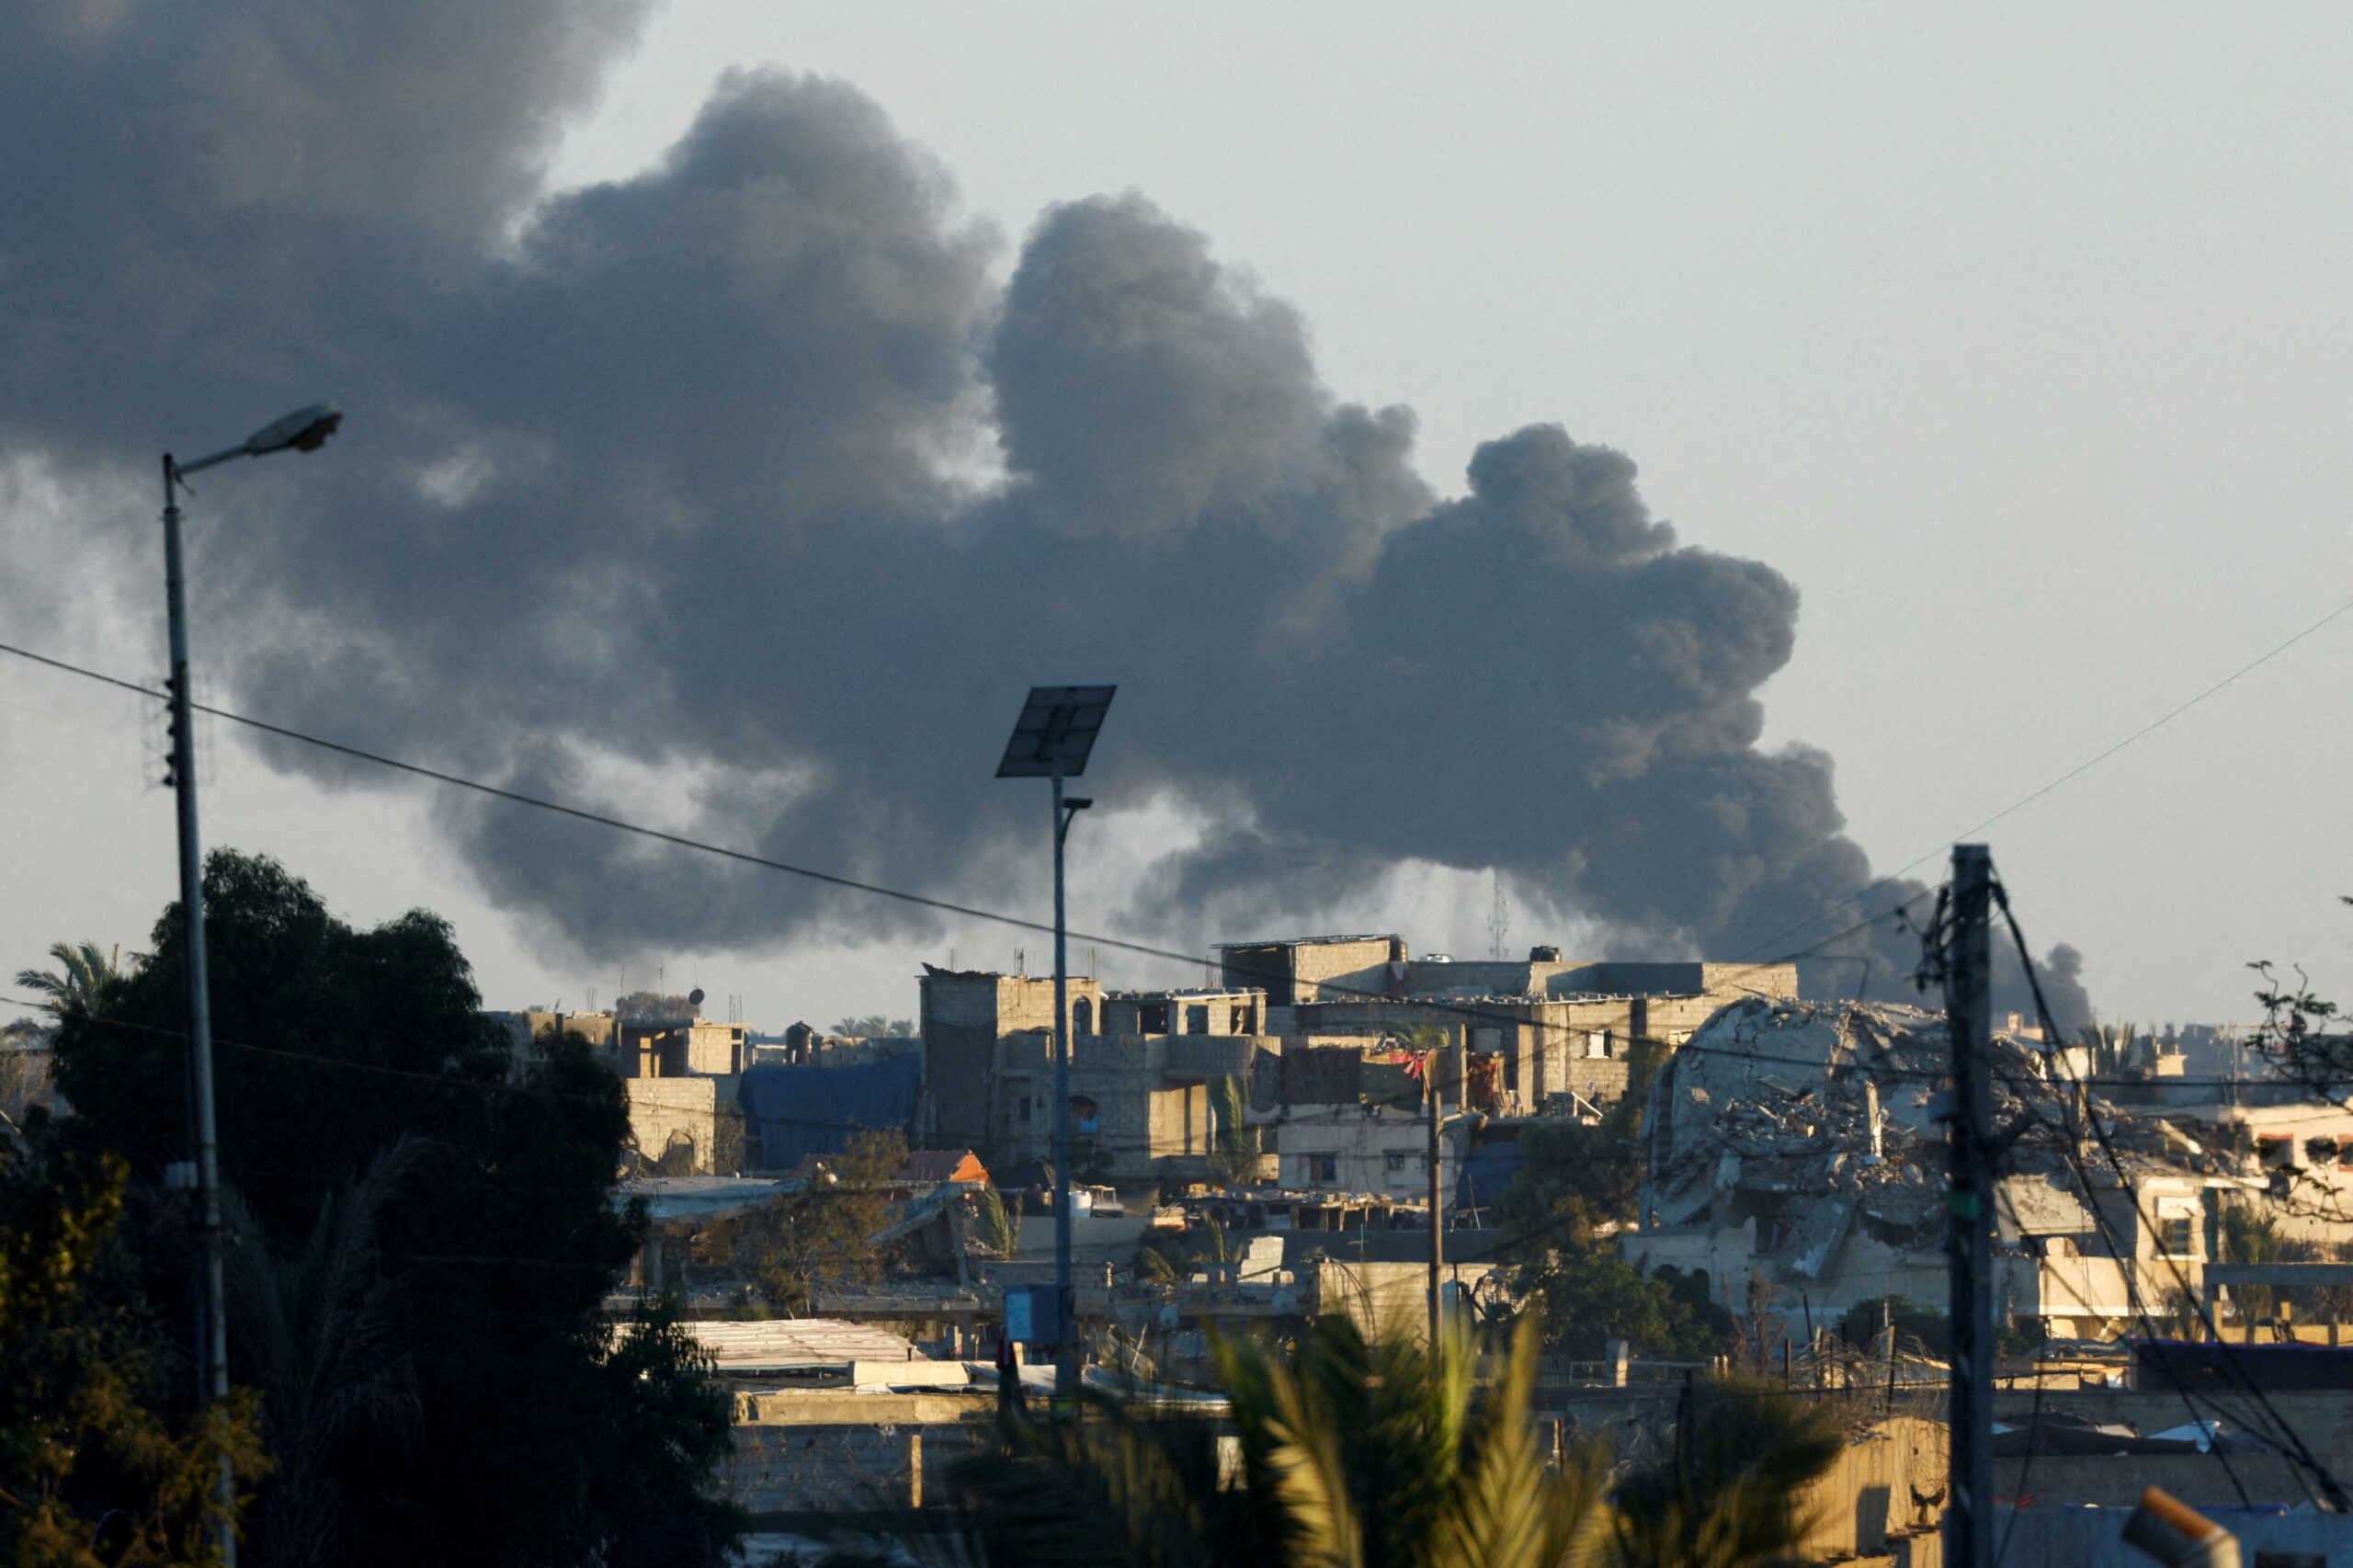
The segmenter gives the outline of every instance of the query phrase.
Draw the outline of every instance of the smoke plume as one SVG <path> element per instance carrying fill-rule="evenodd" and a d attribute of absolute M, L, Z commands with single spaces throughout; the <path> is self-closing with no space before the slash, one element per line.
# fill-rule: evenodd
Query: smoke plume
<path fill-rule="evenodd" d="M 199 583 L 199 612 L 234 700 L 250 712 L 540 793 L 622 801 L 667 826 L 881 882 L 985 898 L 1039 802 L 987 777 L 1020 692 L 1034 680 L 1117 680 L 1120 703 L 1089 782 L 1105 803 L 1179 802 L 1204 831 L 1143 877 L 1121 919 L 1129 930 L 1196 942 L 1327 910 L 1407 859 L 1498 871 L 1525 908 L 1597 929 L 1617 954 L 1777 957 L 1903 895 L 1823 914 L 1871 879 L 1836 810 L 1830 758 L 1803 746 L 1761 751 L 1758 689 L 1791 655 L 1800 597 L 1772 568 L 1688 543 L 1644 506 L 1629 456 L 1539 424 L 1481 446 L 1459 498 L 1434 497 L 1414 471 L 1412 412 L 1339 403 L 1320 381 L 1301 316 L 1222 261 L 1204 236 L 1136 195 L 1081 199 L 1047 211 L 1017 246 L 960 212 L 949 176 L 850 85 L 766 71 L 729 76 L 662 163 L 634 179 L 549 194 L 542 178 L 551 141 L 642 20 L 636 4 L 244 0 L 197 9 L 93 1 L 0 17 L 15 89 L 0 106 L 10 146 L 42 150 L 0 165 L 0 272 L 11 299 L 0 366 L 0 458 L 37 456 L 63 473 L 138 472 L 165 437 L 335 395 L 351 418 L 334 453 L 238 480 L 236 533 Z M 542 813 L 458 801 L 438 808 L 448 838 L 494 898 L 597 956 L 657 943 L 707 949 L 919 933 L 922 918 L 770 875 L 694 865 Z M 1873 927 L 1830 944 L 1810 980 L 1886 988 L 1913 961 L 1902 937 Z M 330 759 L 280 746 L 272 762 L 358 782 Z M 14 612 L 57 583 L 0 588 Z"/>

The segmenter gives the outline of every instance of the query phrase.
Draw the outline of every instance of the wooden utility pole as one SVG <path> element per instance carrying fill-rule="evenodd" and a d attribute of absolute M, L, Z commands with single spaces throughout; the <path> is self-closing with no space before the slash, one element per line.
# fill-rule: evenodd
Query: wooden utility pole
<path fill-rule="evenodd" d="M 1944 969 L 1948 1023 L 1953 1054 L 1949 1131 L 1950 1166 L 1949 1256 L 1950 1358 L 1949 1405 L 1949 1484 L 1944 1539 L 1945 1568 L 1990 1568 L 1994 1533 L 1992 1441 L 1993 1358 L 1991 1240 L 1995 1216 L 1991 1136 L 1990 948 L 1991 860 L 1987 846 L 1964 844 L 1954 846 Z"/>

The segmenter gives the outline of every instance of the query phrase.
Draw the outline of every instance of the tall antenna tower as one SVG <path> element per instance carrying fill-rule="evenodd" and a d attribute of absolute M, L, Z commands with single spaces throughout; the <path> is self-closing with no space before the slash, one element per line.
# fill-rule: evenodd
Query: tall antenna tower
<path fill-rule="evenodd" d="M 1493 872 L 1493 899 L 1488 925 L 1491 942 L 1491 957 L 1498 961 L 1506 959 L 1509 927 L 1509 900 L 1498 869 Z"/>

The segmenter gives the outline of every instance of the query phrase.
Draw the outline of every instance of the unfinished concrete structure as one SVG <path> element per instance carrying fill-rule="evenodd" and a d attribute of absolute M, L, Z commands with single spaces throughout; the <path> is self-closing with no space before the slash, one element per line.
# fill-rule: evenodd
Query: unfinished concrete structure
<path fill-rule="evenodd" d="M 1554 948 L 1540 947 L 1519 960 L 1462 960 L 1435 957 L 1409 960 L 1403 938 L 1391 935 L 1306 937 L 1226 945 L 1222 949 L 1227 984 L 1265 983 L 1268 988 L 1267 1029 L 1296 1043 L 1388 1040 L 1425 1025 L 1442 1032 L 1462 1063 L 1440 1086 L 1464 1075 L 1474 1090 L 1490 1084 L 1496 1097 L 1482 1108 L 1515 1115 L 1566 1108 L 1571 1096 L 1604 1105 L 1626 1091 L 1630 1047 L 1639 1040 L 1677 1046 L 1723 1006 L 1751 997 L 1787 998 L 1796 995 L 1796 966 L 1668 962 L 1597 962 L 1564 960 Z"/>
<path fill-rule="evenodd" d="M 1050 1062 L 1054 1017 L 1053 980 L 973 971 L 951 971 L 927 964 L 919 982 L 920 1024 L 925 1080 L 922 1121 L 930 1143 L 979 1147 L 1003 1160 L 995 1144 L 1004 1097 L 1000 1078 L 1000 1055 L 1008 1038 L 1017 1034 L 1034 1034 L 1044 1042 Z M 1093 1034 L 1103 999 L 1102 986 L 1093 978 L 1070 977 L 1066 982 L 1072 1035 Z"/>

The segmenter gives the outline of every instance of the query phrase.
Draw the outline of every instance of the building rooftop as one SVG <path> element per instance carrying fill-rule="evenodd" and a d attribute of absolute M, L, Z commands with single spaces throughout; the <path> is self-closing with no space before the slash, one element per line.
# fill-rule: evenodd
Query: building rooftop
<path fill-rule="evenodd" d="M 1254 948 L 1335 945 L 1374 941 L 1390 942 L 1397 939 L 1394 933 L 1370 933 L 1366 934 L 1313 936 L 1220 943 L 1214 945 L 1221 950 Z"/>

